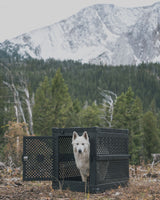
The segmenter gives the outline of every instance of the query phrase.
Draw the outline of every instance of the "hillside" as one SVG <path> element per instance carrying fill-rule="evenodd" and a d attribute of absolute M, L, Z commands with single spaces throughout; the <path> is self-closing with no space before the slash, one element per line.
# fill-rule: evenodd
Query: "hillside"
<path fill-rule="evenodd" d="M 109 90 L 113 92 L 119 96 L 122 92 L 126 92 L 130 86 L 131 86 L 136 96 L 140 97 L 143 103 L 144 109 L 147 109 L 151 102 L 155 99 L 157 109 L 160 109 L 160 83 L 159 85 L 160 69 L 159 64 L 153 64 L 151 63 L 146 65 L 144 64 L 137 66 L 139 67 L 131 66 L 123 66 L 117 67 L 97 65 L 86 64 L 82 64 L 78 62 L 70 61 L 58 61 L 51 59 L 46 61 L 42 60 L 30 60 L 23 62 L 15 62 L 6 65 L 11 72 L 14 78 L 12 79 L 17 83 L 15 84 L 19 84 L 22 78 L 27 82 L 31 93 L 36 91 L 39 85 L 44 79 L 45 76 L 48 76 L 50 80 L 53 78 L 57 69 L 60 68 L 61 71 L 67 85 L 68 85 L 70 96 L 71 94 L 72 99 L 79 99 L 83 104 L 86 100 L 90 103 L 96 100 L 98 104 L 102 102 L 102 97 L 100 94 L 100 90 Z M 6 69 L 2 67 L 1 71 L 3 75 L 3 78 L 6 82 L 9 81 Z"/>
<path fill-rule="evenodd" d="M 136 8 L 123 8 L 111 5 L 104 4 L 94 5 L 86 8 L 65 20 L 59 22 L 46 27 L 44 27 L 16 37 L 10 40 L 7 40 L 0 45 L 0 49 L 15 57 L 19 57 L 26 58 L 30 57 L 40 59 L 45 59 L 52 58 L 62 60 L 69 60 L 80 61 L 84 63 L 103 64 L 118 66 L 119 65 L 138 65 L 139 63 L 160 62 L 160 58 L 159 54 L 160 50 L 160 2 L 151 6 Z"/>

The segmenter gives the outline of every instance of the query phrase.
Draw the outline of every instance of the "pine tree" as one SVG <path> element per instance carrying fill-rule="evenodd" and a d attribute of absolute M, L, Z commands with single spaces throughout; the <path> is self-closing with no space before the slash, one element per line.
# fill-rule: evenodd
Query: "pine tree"
<path fill-rule="evenodd" d="M 132 110 L 131 122 L 130 125 L 131 127 L 129 128 L 130 134 L 130 144 L 129 149 L 132 159 L 132 163 L 135 164 L 139 164 L 140 162 L 141 157 L 143 157 L 143 137 L 142 124 L 143 112 L 142 103 L 141 101 L 137 96 L 132 105 L 131 111 Z"/>
<path fill-rule="evenodd" d="M 80 114 L 81 122 L 81 127 L 93 127 L 95 126 L 100 127 L 101 125 L 101 119 L 100 117 L 102 114 L 99 107 L 94 103 L 90 106 L 86 106 L 88 107 L 83 108 Z"/>
<path fill-rule="evenodd" d="M 78 99 L 74 99 L 76 100 L 73 100 L 73 105 L 72 110 L 68 113 L 68 117 L 67 120 L 68 118 L 67 126 L 70 127 L 80 127 L 81 125 L 80 117 L 81 109 L 81 105 Z"/>
<path fill-rule="evenodd" d="M 146 160 L 151 159 L 151 153 L 155 153 L 159 152 L 160 146 L 160 139 L 158 134 L 157 125 L 157 120 L 156 115 L 155 117 L 151 111 L 149 111 L 145 113 L 143 119 L 143 127 L 144 137 L 143 141 L 144 151 L 145 161 L 148 161 Z"/>
<path fill-rule="evenodd" d="M 50 123 L 50 112 L 52 99 L 51 96 L 51 90 L 48 78 L 46 76 L 44 80 L 42 83 L 41 83 L 39 88 L 37 89 L 35 97 L 35 104 L 33 108 L 33 120 L 34 130 L 36 134 L 41 135 L 49 135 L 51 134 Z"/>
<path fill-rule="evenodd" d="M 135 165 L 136 164 L 139 162 L 139 158 L 142 152 L 142 143 L 141 138 L 142 132 L 141 127 L 142 122 L 141 122 L 143 110 L 142 109 L 142 104 L 140 99 L 138 98 L 134 99 L 134 94 L 131 88 L 129 88 L 127 92 L 124 94 L 123 92 L 117 99 L 117 101 L 115 105 L 113 117 L 113 126 L 116 128 L 128 129 L 129 131 L 129 153 L 131 154 L 132 158 L 132 163 L 133 161 Z"/>
<path fill-rule="evenodd" d="M 51 112 L 52 120 L 51 118 L 52 126 L 62 128 L 67 126 L 68 120 L 69 117 L 72 110 L 72 102 L 71 98 L 69 94 L 67 85 L 65 83 L 61 73 L 59 69 L 58 69 L 55 76 L 52 81 L 51 91 L 52 97 L 52 105 Z"/>
<path fill-rule="evenodd" d="M 73 108 L 72 102 L 71 98 L 69 94 L 67 85 L 65 83 L 61 73 L 58 69 L 50 84 L 47 77 L 45 77 L 44 81 L 37 90 L 36 92 L 35 99 L 35 105 L 33 109 L 33 113 L 34 129 L 35 133 L 39 135 L 51 135 L 52 131 L 51 132 L 52 127 L 56 127 L 61 128 L 68 126 L 69 126 L 70 118 Z"/>
<path fill-rule="evenodd" d="M 127 128 L 127 125 L 125 117 L 125 113 L 126 107 L 125 108 L 126 102 L 126 97 L 124 93 L 122 93 L 117 99 L 117 101 L 114 108 L 113 119 L 112 123 L 113 127 L 118 128 Z"/>

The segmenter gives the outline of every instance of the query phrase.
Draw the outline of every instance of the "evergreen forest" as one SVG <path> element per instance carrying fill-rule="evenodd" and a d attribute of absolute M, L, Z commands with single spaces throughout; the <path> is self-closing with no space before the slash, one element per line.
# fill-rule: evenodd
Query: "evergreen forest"
<path fill-rule="evenodd" d="M 160 153 L 160 64 L 156 63 L 143 63 L 137 66 L 110 66 L 102 65 L 84 64 L 70 60 L 68 61 L 58 61 L 53 59 L 43 60 L 30 59 L 24 60 L 20 60 L 12 58 L 1 52 L 0 53 L 4 57 L 0 59 L 0 158 L 4 159 L 7 154 L 16 162 L 17 156 L 15 156 L 16 146 L 16 140 L 17 136 L 30 135 L 43 136 L 52 134 L 52 127 L 93 127 L 93 126 L 125 129 L 129 129 L 129 152 L 131 156 L 131 163 L 138 164 L 143 161 L 147 162 L 152 159 L 151 153 Z"/>

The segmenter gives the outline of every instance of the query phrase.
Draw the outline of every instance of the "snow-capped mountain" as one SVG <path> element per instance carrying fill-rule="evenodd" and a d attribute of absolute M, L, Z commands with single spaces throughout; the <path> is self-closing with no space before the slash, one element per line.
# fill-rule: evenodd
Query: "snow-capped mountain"
<path fill-rule="evenodd" d="M 160 3 L 157 3 L 151 6 L 135 8 L 123 8 L 111 5 L 101 4 L 88 7 L 67 19 L 46 27 L 26 33 L 10 40 L 8 40 L 0 44 L 0 48 L 6 51 L 10 54 L 18 54 L 25 58 L 29 56 L 40 59 L 41 58 L 45 59 L 52 58 L 62 60 L 66 60 L 70 59 L 88 63 L 117 65 L 136 64 L 143 62 L 160 62 Z"/>

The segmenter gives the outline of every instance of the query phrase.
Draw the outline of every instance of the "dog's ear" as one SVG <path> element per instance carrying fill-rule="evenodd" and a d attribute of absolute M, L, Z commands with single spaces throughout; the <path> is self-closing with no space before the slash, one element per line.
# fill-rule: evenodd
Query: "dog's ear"
<path fill-rule="evenodd" d="M 72 141 L 73 141 L 78 137 L 78 133 L 75 131 L 73 132 Z"/>
<path fill-rule="evenodd" d="M 87 140 L 89 140 L 87 132 L 88 131 L 84 131 L 83 133 L 83 137 Z"/>

